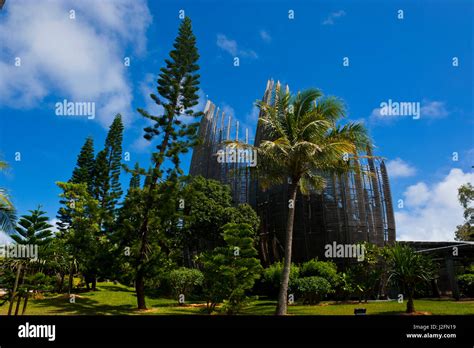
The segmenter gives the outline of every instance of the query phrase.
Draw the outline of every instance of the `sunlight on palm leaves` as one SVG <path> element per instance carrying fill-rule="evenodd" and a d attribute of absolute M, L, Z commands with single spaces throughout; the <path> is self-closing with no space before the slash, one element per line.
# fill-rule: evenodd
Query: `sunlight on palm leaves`
<path fill-rule="evenodd" d="M 313 190 L 321 191 L 324 187 L 324 174 L 339 173 L 357 170 L 357 166 L 353 165 L 354 160 L 361 158 L 361 154 L 371 145 L 364 126 L 359 123 L 348 123 L 343 126 L 337 124 L 344 116 L 345 111 L 343 103 L 335 97 L 323 97 L 321 92 L 316 89 L 310 89 L 293 96 L 288 92 L 277 90 L 274 103 L 270 104 L 263 101 L 256 103 L 262 112 L 259 121 L 266 139 L 258 146 L 258 158 L 259 162 L 258 175 L 262 188 L 266 189 L 274 185 L 282 184 L 289 178 L 293 182 L 298 183 L 301 192 L 305 194 Z"/>

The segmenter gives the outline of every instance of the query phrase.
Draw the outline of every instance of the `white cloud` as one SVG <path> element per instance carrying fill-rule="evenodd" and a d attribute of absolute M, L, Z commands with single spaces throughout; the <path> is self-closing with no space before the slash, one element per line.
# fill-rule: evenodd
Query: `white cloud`
<path fill-rule="evenodd" d="M 222 34 L 218 34 L 217 37 L 217 46 L 232 55 L 236 57 L 238 50 L 237 42 L 235 40 L 231 40 L 226 37 L 226 36 Z"/>
<path fill-rule="evenodd" d="M 54 218 L 50 220 L 49 219 L 48 223 L 53 226 L 50 230 L 55 234 L 55 233 L 59 232 L 59 229 L 57 228 L 57 224 L 59 221 L 59 219 L 55 218 Z"/>
<path fill-rule="evenodd" d="M 445 102 L 439 101 L 432 101 L 425 99 L 420 103 L 420 110 L 419 119 L 439 119 L 445 117 L 450 114 L 448 110 L 447 110 Z M 396 120 L 405 119 L 407 118 L 412 119 L 412 116 L 399 116 L 390 114 L 386 115 L 381 115 L 381 107 L 376 107 L 378 108 L 374 108 L 369 116 L 368 120 L 371 125 L 386 125 Z M 393 100 L 393 102 L 398 102 L 400 101 Z M 381 102 L 387 103 L 387 101 L 383 101 Z"/>
<path fill-rule="evenodd" d="M 256 128 L 259 116 L 260 109 L 256 106 L 254 105 L 249 113 L 246 114 L 245 119 L 246 123 L 253 124 L 254 124 Z"/>
<path fill-rule="evenodd" d="M 231 115 L 232 120 L 235 120 L 235 112 L 234 108 L 233 108 L 229 105 L 225 103 L 223 103 L 221 109 L 222 111 L 225 115 L 228 120 L 229 115 L 230 117 Z"/>
<path fill-rule="evenodd" d="M 142 95 L 145 102 L 145 107 L 142 107 L 152 115 L 156 116 L 160 116 L 163 114 L 164 110 L 163 106 L 156 104 L 154 100 L 151 99 L 150 94 L 154 94 L 159 96 L 156 88 L 157 86 L 157 76 L 151 73 L 147 73 L 139 85 L 140 91 Z"/>
<path fill-rule="evenodd" d="M 419 240 L 444 241 L 453 240 L 456 226 L 462 224 L 463 220 L 463 209 L 459 203 L 457 198 L 458 188 L 462 185 L 468 182 L 474 183 L 474 174 L 470 173 L 465 173 L 460 169 L 451 169 L 448 175 L 439 182 L 429 186 L 422 182 L 412 186 L 408 187 L 404 194 L 406 198 L 405 207 L 395 212 L 395 216 L 397 232 L 397 240 Z M 421 197 L 416 197 L 417 192 Z"/>
<path fill-rule="evenodd" d="M 260 30 L 259 35 L 260 33 L 260 37 L 264 42 L 269 43 L 272 41 L 272 37 L 271 36 L 268 32 L 264 30 Z"/>
<path fill-rule="evenodd" d="M 237 42 L 234 40 L 227 38 L 227 36 L 223 34 L 217 34 L 217 40 L 216 42 L 217 46 L 226 52 L 235 57 L 238 56 L 251 58 L 255 59 L 259 57 L 258 56 L 256 52 L 252 50 L 249 50 L 239 49 Z"/>
<path fill-rule="evenodd" d="M 429 101 L 425 100 L 422 104 L 420 112 L 421 116 L 421 117 L 436 118 L 442 118 L 448 115 L 449 113 L 446 109 L 445 104 L 444 102 L 436 101 Z"/>
<path fill-rule="evenodd" d="M 107 0 L 101 1 L 83 0 L 79 2 L 71 0 L 60 1 L 37 1 L 20 0 L 7 2 L 0 27 L 0 41 L 3 47 L 0 56 L 0 104 L 16 108 L 32 108 L 39 107 L 46 96 L 57 96 L 59 102 L 66 98 L 70 101 L 91 101 L 96 103 L 96 113 L 99 123 L 108 127 L 116 113 L 122 113 L 125 123 L 129 123 L 132 116 L 130 106 L 132 99 L 132 91 L 127 79 L 123 59 L 128 53 L 129 47 L 133 47 L 134 53 L 139 54 L 146 48 L 146 30 L 151 21 L 151 16 L 144 0 L 131 1 L 119 0 L 115 1 Z M 75 10 L 76 19 L 69 19 L 69 12 L 71 8 Z M 15 57 L 21 58 L 21 67 L 14 66 Z"/>
<path fill-rule="evenodd" d="M 346 15 L 345 11 L 341 10 L 340 10 L 330 14 L 322 23 L 324 25 L 333 25 L 335 19 L 342 17 Z"/>
<path fill-rule="evenodd" d="M 403 177 L 407 177 L 415 175 L 416 171 L 416 169 L 401 159 L 397 158 L 386 163 L 388 173 L 391 178 Z"/>
<path fill-rule="evenodd" d="M 149 149 L 152 142 L 147 140 L 143 137 L 143 131 L 135 140 L 131 145 L 131 148 L 136 151 L 142 153 L 140 152 L 145 152 Z"/>
<path fill-rule="evenodd" d="M 5 233 L 6 232 L 0 231 L 0 245 L 3 245 L 12 243 L 12 239 Z"/>
<path fill-rule="evenodd" d="M 416 184 L 409 186 L 405 192 L 404 191 L 405 201 L 406 205 L 412 207 L 417 207 L 422 205 L 426 203 L 430 198 L 430 192 L 427 185 L 423 181 Z"/>

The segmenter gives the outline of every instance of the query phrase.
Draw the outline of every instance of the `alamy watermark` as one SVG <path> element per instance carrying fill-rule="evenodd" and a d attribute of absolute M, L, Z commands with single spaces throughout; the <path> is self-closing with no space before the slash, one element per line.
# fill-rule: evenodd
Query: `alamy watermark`
<path fill-rule="evenodd" d="M 411 116 L 415 119 L 420 119 L 420 112 L 421 108 L 420 106 L 420 102 L 401 102 L 393 101 L 390 99 L 386 102 L 381 102 L 380 105 L 380 111 L 379 109 L 380 116 Z"/>
<path fill-rule="evenodd" d="M 39 259 L 38 258 L 38 244 L 27 244 L 23 245 L 17 244 L 5 244 L 0 246 L 0 257 L 9 258 L 27 258 L 35 260 Z"/>
<path fill-rule="evenodd" d="M 65 99 L 61 102 L 57 102 L 55 105 L 55 114 L 58 116 L 87 116 L 88 119 L 95 119 L 95 102 L 72 102 Z"/>
<path fill-rule="evenodd" d="M 331 244 L 325 244 L 325 258 L 356 258 L 360 262 L 364 260 L 365 256 L 365 246 L 361 244 L 339 244 L 335 241 Z"/>
<path fill-rule="evenodd" d="M 238 148 L 230 146 L 227 146 L 222 149 L 218 150 L 216 154 L 218 163 L 234 163 L 247 164 L 251 167 L 255 167 L 257 164 L 257 150 L 248 148 Z"/>

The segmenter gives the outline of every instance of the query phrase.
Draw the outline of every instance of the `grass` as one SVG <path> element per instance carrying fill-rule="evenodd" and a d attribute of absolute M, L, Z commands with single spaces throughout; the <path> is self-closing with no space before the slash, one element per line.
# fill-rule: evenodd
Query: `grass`
<path fill-rule="evenodd" d="M 75 302 L 71 304 L 67 295 L 58 295 L 41 299 L 33 299 L 29 301 L 26 315 L 181 315 L 204 314 L 204 303 L 196 303 L 180 307 L 175 299 L 147 297 L 146 301 L 149 311 L 136 311 L 136 298 L 133 289 L 122 285 L 104 282 L 98 284 L 98 291 L 83 292 L 76 295 Z M 367 308 L 367 315 L 396 315 L 405 313 L 406 303 L 389 302 L 347 303 L 323 302 L 315 306 L 297 305 L 289 306 L 288 311 L 290 315 L 354 315 L 354 308 Z M 474 314 L 474 301 L 456 301 L 445 299 L 417 299 L 415 303 L 416 312 L 438 315 L 461 315 Z M 259 299 L 251 302 L 241 313 L 247 315 L 274 315 L 276 301 L 264 299 Z M 0 315 L 6 315 L 8 310 L 8 302 L 0 307 Z"/>

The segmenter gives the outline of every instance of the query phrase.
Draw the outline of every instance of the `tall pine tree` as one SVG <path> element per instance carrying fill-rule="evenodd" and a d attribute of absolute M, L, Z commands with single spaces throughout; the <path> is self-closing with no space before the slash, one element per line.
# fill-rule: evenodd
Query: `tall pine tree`
<path fill-rule="evenodd" d="M 72 174 L 71 183 L 86 183 L 89 192 L 92 192 L 93 188 L 93 179 L 95 167 L 94 152 L 94 145 L 92 137 L 88 137 L 85 142 L 80 152 L 77 160 L 77 164 Z"/>
<path fill-rule="evenodd" d="M 117 114 L 113 122 L 110 127 L 105 143 L 104 149 L 98 153 L 95 163 L 93 191 L 94 189 L 94 196 L 99 202 L 101 210 L 101 224 L 106 230 L 110 228 L 116 216 L 116 206 L 122 194 L 121 186 L 119 181 L 121 168 L 123 132 L 124 128 L 120 114 Z"/>
<path fill-rule="evenodd" d="M 197 143 L 197 131 L 198 123 L 186 124 L 181 117 L 196 117 L 201 116 L 202 112 L 195 112 L 192 108 L 198 104 L 199 77 L 197 61 L 199 56 L 196 46 L 196 39 L 192 31 L 191 21 L 187 16 L 181 23 L 178 35 L 173 45 L 174 49 L 170 53 L 170 58 L 165 60 L 166 66 L 160 69 L 157 91 L 160 97 L 154 94 L 149 95 L 157 105 L 161 105 L 164 111 L 163 115 L 155 116 L 142 109 L 137 110 L 144 117 L 153 121 L 154 125 L 144 129 L 145 133 L 144 138 L 150 141 L 157 137 L 161 140 L 152 156 L 152 170 L 148 177 L 143 191 L 145 195 L 143 217 L 138 233 L 140 240 L 140 246 L 135 278 L 135 283 L 138 309 L 146 309 L 145 296 L 145 282 L 149 232 L 149 226 L 151 219 L 150 212 L 153 207 L 159 204 L 157 191 L 158 180 L 162 178 L 164 173 L 162 166 L 166 159 L 170 160 L 174 168 L 167 171 L 171 178 L 183 173 L 180 167 L 180 155 L 187 152 L 189 148 Z"/>
<path fill-rule="evenodd" d="M 93 189 L 93 178 L 95 169 L 94 150 L 94 146 L 92 137 L 88 137 L 82 147 L 78 156 L 76 166 L 73 171 L 71 179 L 67 182 L 78 184 L 85 183 L 90 193 Z M 69 202 L 63 199 L 59 201 L 63 206 L 59 209 L 57 217 L 58 219 L 57 225 L 62 234 L 66 233 L 67 229 L 71 222 Z"/>
<path fill-rule="evenodd" d="M 140 178 L 140 169 L 139 164 L 140 163 L 136 162 L 135 165 L 129 185 L 129 189 L 135 189 L 140 188 L 141 181 Z"/>

